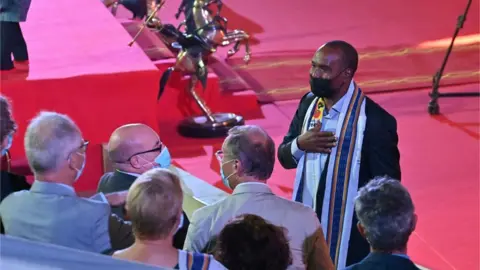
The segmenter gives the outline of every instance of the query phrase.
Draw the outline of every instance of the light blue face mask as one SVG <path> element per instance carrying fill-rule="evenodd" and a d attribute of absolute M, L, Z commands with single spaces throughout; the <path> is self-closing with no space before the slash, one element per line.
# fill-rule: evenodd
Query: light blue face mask
<path fill-rule="evenodd" d="M 14 135 L 11 134 L 7 135 L 7 145 L 3 150 L 2 148 L 1 155 L 3 157 L 11 147 L 13 140 L 13 136 Z"/>
<path fill-rule="evenodd" d="M 226 162 L 220 165 L 220 172 L 223 184 L 227 187 L 227 188 L 232 189 L 228 180 L 228 178 L 232 176 L 235 173 L 231 173 L 229 176 L 225 176 L 223 169 L 223 165 L 224 165 L 233 161 L 235 160 L 231 160 Z"/>
<path fill-rule="evenodd" d="M 166 145 L 159 155 L 155 158 L 154 162 L 161 168 L 169 168 L 171 164 L 171 157 L 168 148 L 167 149 Z"/>
<path fill-rule="evenodd" d="M 84 153 L 77 153 L 82 156 L 83 156 L 83 161 L 80 169 L 77 169 L 77 171 L 75 181 L 77 181 L 80 177 L 82 174 L 86 164 L 86 154 Z"/>

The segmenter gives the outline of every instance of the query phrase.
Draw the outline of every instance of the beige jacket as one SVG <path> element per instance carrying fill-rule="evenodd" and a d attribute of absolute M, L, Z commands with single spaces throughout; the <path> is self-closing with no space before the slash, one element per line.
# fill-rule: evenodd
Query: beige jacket
<path fill-rule="evenodd" d="M 244 214 L 254 214 L 262 217 L 275 225 L 285 227 L 288 231 L 288 237 L 290 241 L 290 247 L 293 259 L 293 265 L 288 269 L 335 269 L 330 258 L 326 242 L 318 218 L 313 210 L 299 203 L 284 199 L 275 195 L 267 185 L 262 183 L 244 183 L 237 186 L 232 195 L 212 205 L 201 208 L 194 212 L 187 235 L 184 248 L 189 251 L 202 251 L 210 240 L 219 234 L 228 221 L 237 216 Z"/>

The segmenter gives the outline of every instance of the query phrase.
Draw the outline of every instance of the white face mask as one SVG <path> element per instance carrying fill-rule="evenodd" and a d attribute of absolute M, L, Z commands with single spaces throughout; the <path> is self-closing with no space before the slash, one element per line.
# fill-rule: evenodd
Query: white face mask
<path fill-rule="evenodd" d="M 80 177 L 82 174 L 85 167 L 86 161 L 86 157 L 85 153 L 80 153 L 76 152 L 76 154 L 83 156 L 83 161 L 80 169 L 76 169 L 74 168 L 77 172 L 75 179 L 76 182 Z"/>

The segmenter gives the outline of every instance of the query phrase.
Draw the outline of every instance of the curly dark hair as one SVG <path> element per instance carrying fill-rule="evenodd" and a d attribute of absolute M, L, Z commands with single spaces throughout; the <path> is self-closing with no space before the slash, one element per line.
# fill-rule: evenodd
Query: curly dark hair
<path fill-rule="evenodd" d="M 2 143 L 6 136 L 16 131 L 17 127 L 17 126 L 15 122 L 12 117 L 11 109 L 10 104 L 8 100 L 5 96 L 1 95 L 0 96 L 0 143 L 1 141 Z"/>
<path fill-rule="evenodd" d="M 285 228 L 273 225 L 259 216 L 249 214 L 240 216 L 225 226 L 218 236 L 214 250 L 214 257 L 227 268 L 231 270 L 285 270 L 292 262 L 292 258 Z"/>

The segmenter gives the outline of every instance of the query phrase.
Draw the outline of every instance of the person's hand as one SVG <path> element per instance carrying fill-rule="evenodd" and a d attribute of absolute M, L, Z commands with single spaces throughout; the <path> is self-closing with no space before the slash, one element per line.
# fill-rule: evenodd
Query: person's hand
<path fill-rule="evenodd" d="M 321 131 L 321 123 L 317 123 L 314 128 L 309 130 L 298 137 L 297 142 L 299 149 L 307 152 L 316 153 L 330 153 L 332 148 L 336 146 L 337 140 L 334 133 L 330 132 Z"/>
<path fill-rule="evenodd" d="M 110 206 L 117 206 L 125 204 L 128 192 L 129 191 L 119 191 L 121 192 L 117 192 L 105 194 L 105 196 Z"/>

